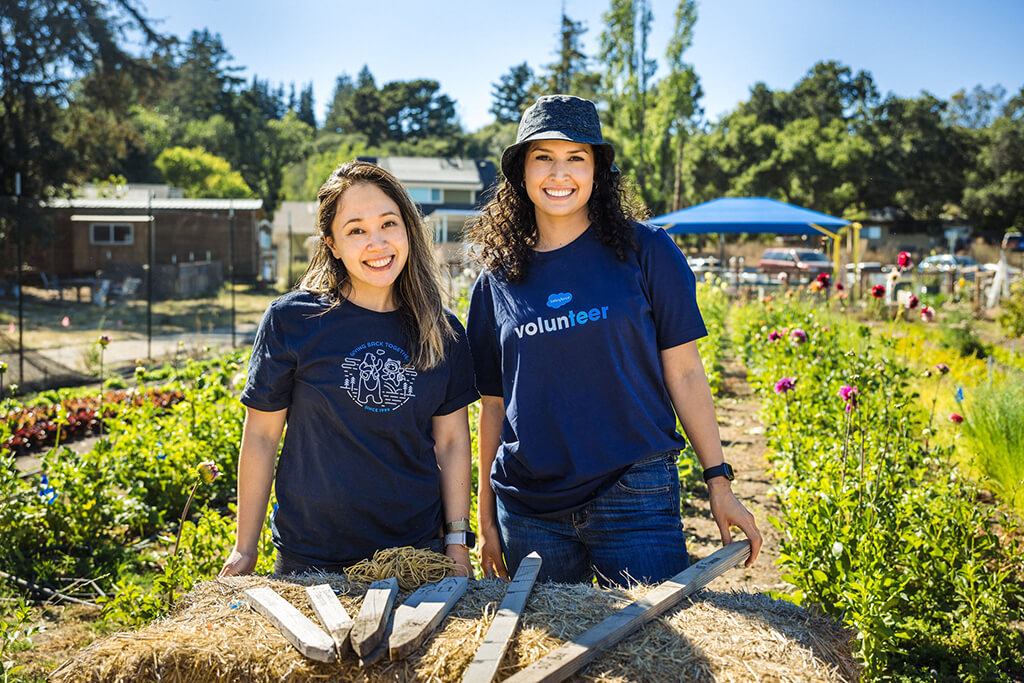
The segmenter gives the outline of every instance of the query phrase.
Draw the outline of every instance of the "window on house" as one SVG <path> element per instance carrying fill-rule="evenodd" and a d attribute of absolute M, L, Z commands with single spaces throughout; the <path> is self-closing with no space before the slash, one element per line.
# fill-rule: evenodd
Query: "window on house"
<path fill-rule="evenodd" d="M 94 223 L 90 225 L 90 241 L 93 244 L 110 245 L 128 245 L 133 244 L 133 225 L 129 223 Z"/>
<path fill-rule="evenodd" d="M 425 188 L 419 187 L 417 188 L 408 188 L 409 193 L 413 200 L 418 203 L 442 203 L 442 191 L 438 188 Z"/>

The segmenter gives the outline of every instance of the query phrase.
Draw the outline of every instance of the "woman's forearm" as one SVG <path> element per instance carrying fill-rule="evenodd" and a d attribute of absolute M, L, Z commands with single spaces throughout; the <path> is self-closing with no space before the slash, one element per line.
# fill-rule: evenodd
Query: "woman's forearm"
<path fill-rule="evenodd" d="M 468 409 L 464 407 L 448 415 L 435 417 L 433 421 L 433 431 L 435 442 L 435 455 L 440 472 L 440 483 L 444 521 L 449 522 L 469 517 L 471 500 L 471 442 L 468 424 Z"/>
<path fill-rule="evenodd" d="M 478 523 L 481 530 L 486 526 L 496 525 L 496 508 L 495 495 L 490 484 L 490 473 L 501 439 L 501 435 L 505 412 L 503 397 L 482 396 L 479 420 L 478 459 Z"/>
<path fill-rule="evenodd" d="M 274 474 L 277 451 L 284 425 L 285 410 L 271 413 L 250 410 L 247 413 L 240 450 L 238 472 L 238 496 L 236 549 L 247 554 L 256 554 L 260 535 L 265 520 Z"/>

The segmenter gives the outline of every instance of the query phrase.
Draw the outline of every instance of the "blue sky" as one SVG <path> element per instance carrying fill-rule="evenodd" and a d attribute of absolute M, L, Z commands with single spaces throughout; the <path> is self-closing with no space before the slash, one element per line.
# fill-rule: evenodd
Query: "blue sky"
<path fill-rule="evenodd" d="M 354 76 L 365 63 L 380 83 L 428 77 L 440 82 L 442 91 L 457 101 L 459 118 L 468 131 L 490 123 L 491 85 L 513 65 L 526 61 L 536 70 L 555 59 L 561 0 L 466 1 L 382 0 L 318 0 L 143 0 L 147 15 L 158 20 L 157 30 L 186 38 L 194 28 L 219 33 L 236 64 L 272 83 L 313 83 L 317 114 L 321 121 L 338 75 L 344 72 Z M 703 106 L 712 121 L 748 97 L 750 87 L 761 80 L 773 89 L 789 89 L 818 61 L 830 58 L 871 73 L 880 92 L 912 97 L 924 90 L 944 99 L 960 89 L 1001 84 L 1011 95 L 1024 86 L 1024 0 L 703 0 L 699 5 L 694 41 L 685 58 L 695 66 L 705 92 Z M 590 28 L 583 41 L 589 55 L 596 53 L 602 13 L 609 7 L 605 0 L 565 0 L 566 14 Z M 650 0 L 654 18 L 650 55 L 661 59 L 672 27 L 676 0 Z"/>

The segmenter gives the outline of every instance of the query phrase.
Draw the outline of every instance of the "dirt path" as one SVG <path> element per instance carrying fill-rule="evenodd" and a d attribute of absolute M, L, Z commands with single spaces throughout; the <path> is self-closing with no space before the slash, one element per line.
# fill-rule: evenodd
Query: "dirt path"
<path fill-rule="evenodd" d="M 766 447 L 765 428 L 759 418 L 760 402 L 747 382 L 745 366 L 727 349 L 723 358 L 723 387 L 716 404 L 720 431 L 726 459 L 737 470 L 732 490 L 755 516 L 764 541 L 758 558 L 752 568 L 730 571 L 714 582 L 714 590 L 768 591 L 791 592 L 791 587 L 783 582 L 775 562 L 778 558 L 781 535 L 767 520 L 768 515 L 776 516 L 780 514 L 778 503 L 769 491 L 773 481 L 768 473 L 768 464 L 764 456 Z M 690 510 L 684 520 L 688 549 L 692 557 L 703 558 L 721 547 L 721 536 L 711 515 L 705 490 L 694 496 L 695 510 Z"/>

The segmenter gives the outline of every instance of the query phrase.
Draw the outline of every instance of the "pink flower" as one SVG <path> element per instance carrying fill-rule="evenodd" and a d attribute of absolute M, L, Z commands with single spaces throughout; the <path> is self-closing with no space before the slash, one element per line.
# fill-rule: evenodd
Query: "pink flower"
<path fill-rule="evenodd" d="M 958 425 L 964 422 L 964 417 L 957 413 L 951 413 L 948 418 L 953 423 Z"/>
<path fill-rule="evenodd" d="M 16 333 L 16 326 L 14 322 L 10 322 L 8 328 L 8 333 L 12 335 Z"/>
<path fill-rule="evenodd" d="M 902 271 L 912 266 L 912 261 L 911 257 L 909 253 L 905 251 L 900 252 L 897 258 L 897 264 Z"/>
<path fill-rule="evenodd" d="M 910 295 L 906 302 L 906 306 L 908 310 L 912 310 L 918 306 L 920 302 L 919 298 L 915 295 Z"/>
<path fill-rule="evenodd" d="M 769 335 L 768 339 L 773 342 L 774 342 L 782 338 L 783 335 L 777 331 L 773 330 Z"/>
<path fill-rule="evenodd" d="M 926 323 L 932 322 L 935 316 L 934 309 L 928 306 L 922 306 L 920 313 L 921 320 Z"/>
<path fill-rule="evenodd" d="M 784 394 L 794 389 L 795 387 L 796 379 L 791 377 L 782 377 L 775 385 L 774 389 L 777 394 Z"/>
<path fill-rule="evenodd" d="M 947 364 L 943 363 L 939 363 L 935 365 L 935 369 L 940 373 L 944 375 L 950 372 L 950 368 Z"/>
<path fill-rule="evenodd" d="M 846 403 L 846 412 L 849 412 L 857 406 L 858 401 L 857 397 L 859 393 L 858 389 L 851 385 L 843 385 L 838 393 L 839 397 L 843 399 Z"/>
<path fill-rule="evenodd" d="M 796 328 L 790 333 L 791 341 L 798 345 L 802 344 L 806 342 L 808 337 L 805 331 L 799 328 Z"/>
<path fill-rule="evenodd" d="M 69 327 L 71 323 L 70 324 L 70 319 L 68 316 L 64 316 L 61 321 L 61 325 L 64 327 Z"/>
<path fill-rule="evenodd" d="M 871 293 L 874 298 L 879 299 L 884 297 L 886 291 L 884 285 L 876 285 L 872 287 Z"/>
<path fill-rule="evenodd" d="M 781 272 L 777 274 L 777 279 L 780 283 L 784 283 L 786 282 L 788 278 L 788 274 L 785 272 Z"/>

